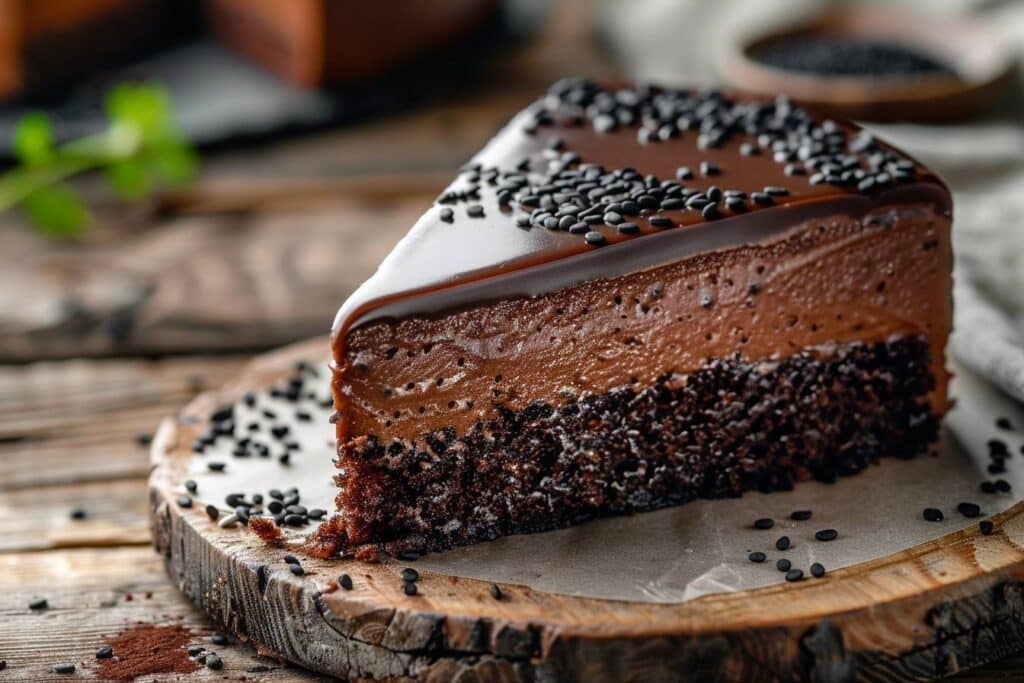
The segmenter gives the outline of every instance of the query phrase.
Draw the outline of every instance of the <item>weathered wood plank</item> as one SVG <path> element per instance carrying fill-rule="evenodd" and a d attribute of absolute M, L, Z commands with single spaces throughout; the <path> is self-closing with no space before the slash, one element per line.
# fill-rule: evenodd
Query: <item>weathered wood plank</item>
<path fill-rule="evenodd" d="M 150 536 L 146 513 L 146 488 L 144 478 L 68 485 L 47 486 L 0 492 L 0 553 L 61 548 L 118 546 L 128 544 L 149 544 Z M 71 518 L 70 511 L 79 506 L 87 512 L 86 519 L 76 520 Z"/>
<path fill-rule="evenodd" d="M 248 360 L 243 356 L 172 358 L 156 361 L 138 359 L 114 361 L 71 361 L 0 367 L 0 491 L 36 486 L 141 477 L 148 473 L 148 457 L 145 444 L 137 442 L 140 435 L 150 435 L 162 416 L 177 409 L 204 388 L 224 381 Z"/>
<path fill-rule="evenodd" d="M 75 662 L 79 677 L 94 677 L 96 666 L 95 653 L 98 647 L 126 628 L 139 624 L 182 624 L 192 632 L 194 642 L 216 651 L 225 663 L 224 669 L 218 672 L 202 668 L 190 676 L 156 676 L 145 680 L 252 680 L 255 675 L 246 671 L 249 667 L 261 665 L 271 669 L 258 675 L 258 681 L 322 680 L 271 658 L 259 657 L 252 646 L 238 643 L 222 646 L 211 644 L 210 637 L 217 629 L 166 579 L 160 559 L 149 546 L 136 548 L 88 549 L 0 555 L 0 660 L 6 660 L 7 668 L 0 676 L 7 680 L 32 681 L 65 681 L 69 678 L 52 673 L 53 663 Z M 27 602 L 37 597 L 47 598 L 49 610 L 31 611 Z"/>
<path fill-rule="evenodd" d="M 149 227 L 136 239 L 122 239 L 110 244 L 97 233 L 83 244 L 26 248 L 24 255 L 0 270 L 0 360 L 133 353 L 157 354 L 184 351 L 259 349 L 279 345 L 299 337 L 325 333 L 340 302 L 364 280 L 430 201 L 421 197 L 380 206 L 351 202 L 334 202 L 330 208 L 268 212 L 252 217 L 191 217 L 171 219 Z M 6 236 L 14 231 L 0 230 L 0 249 Z"/>

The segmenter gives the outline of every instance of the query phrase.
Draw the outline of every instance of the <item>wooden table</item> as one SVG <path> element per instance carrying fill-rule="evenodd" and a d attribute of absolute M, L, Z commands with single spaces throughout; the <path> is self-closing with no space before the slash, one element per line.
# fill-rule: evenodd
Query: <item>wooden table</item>
<path fill-rule="evenodd" d="M 209 646 L 216 629 L 166 580 L 162 563 L 151 547 L 146 510 L 147 440 L 161 417 L 175 412 L 193 395 L 234 375 L 253 352 L 324 332 L 338 304 L 366 276 L 464 160 L 512 113 L 558 77 L 571 72 L 606 78 L 614 73 L 589 47 L 584 2 L 563 3 L 541 39 L 504 57 L 465 93 L 404 114 L 350 128 L 207 158 L 202 178 L 191 190 L 131 208 L 99 204 L 96 227 L 81 245 L 47 244 L 9 214 L 0 219 L 0 391 L 0 659 L 7 663 L 0 680 L 67 680 L 51 670 L 55 662 L 75 662 L 79 676 L 94 676 L 96 648 L 134 623 L 181 624 L 191 630 L 193 642 Z M 244 642 L 214 647 L 226 664 L 221 672 L 200 669 L 186 678 L 313 680 L 316 676 L 260 656 Z M 963 680 L 1024 679 L 1023 657 L 963 676 Z M 30 611 L 30 600 L 46 597 L 49 609 Z M 247 673 L 254 666 L 270 667 L 266 673 Z M 71 518 L 76 508 L 85 512 L 85 519 Z"/>

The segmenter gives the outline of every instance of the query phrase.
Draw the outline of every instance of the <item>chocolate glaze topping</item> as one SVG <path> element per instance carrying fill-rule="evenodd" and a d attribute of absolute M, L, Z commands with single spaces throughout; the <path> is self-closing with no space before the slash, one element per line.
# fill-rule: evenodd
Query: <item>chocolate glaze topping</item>
<path fill-rule="evenodd" d="M 556 83 L 545 96 L 518 115 L 471 161 L 368 280 L 343 305 L 333 323 L 337 358 L 347 330 L 373 320 L 447 310 L 486 300 L 535 295 L 597 277 L 610 277 L 666 263 L 693 254 L 762 241 L 802 221 L 841 214 L 859 216 L 878 206 L 926 203 L 947 216 L 952 204 L 945 185 L 923 166 L 852 124 L 822 119 L 780 97 L 770 101 L 732 98 L 716 92 L 691 92 L 648 87 L 612 90 L 575 77 Z"/>

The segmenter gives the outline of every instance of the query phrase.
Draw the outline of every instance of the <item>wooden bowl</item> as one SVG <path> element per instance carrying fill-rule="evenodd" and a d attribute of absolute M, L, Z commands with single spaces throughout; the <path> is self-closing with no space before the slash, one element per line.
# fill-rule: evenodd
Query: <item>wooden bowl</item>
<path fill-rule="evenodd" d="M 751 22 L 736 26 L 723 39 L 714 60 L 724 81 L 732 88 L 759 94 L 786 93 L 795 101 L 835 116 L 880 121 L 906 120 L 936 122 L 963 119 L 990 106 L 1009 85 L 1015 68 L 1015 55 L 996 30 L 968 18 L 907 14 L 878 7 L 836 9 L 787 19 L 787 23 Z M 808 34 L 877 41 L 909 46 L 942 62 L 957 75 L 939 72 L 908 76 L 848 76 L 822 75 L 782 69 L 757 60 L 752 56 L 759 49 L 776 42 Z"/>

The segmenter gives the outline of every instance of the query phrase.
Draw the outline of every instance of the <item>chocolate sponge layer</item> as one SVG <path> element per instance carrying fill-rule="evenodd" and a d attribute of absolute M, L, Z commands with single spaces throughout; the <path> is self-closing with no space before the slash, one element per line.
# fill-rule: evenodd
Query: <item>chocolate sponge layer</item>
<path fill-rule="evenodd" d="M 651 385 L 626 385 L 555 406 L 539 400 L 518 411 L 502 410 L 496 419 L 477 423 L 461 434 L 450 427 L 433 432 L 418 446 L 397 439 L 386 446 L 373 437 L 356 438 L 340 451 L 338 505 L 346 513 L 328 523 L 321 535 L 339 540 L 342 551 L 372 542 L 391 552 L 436 550 L 510 534 L 543 531 L 607 515 L 654 509 L 694 500 L 734 496 L 750 490 L 786 490 L 799 481 L 814 478 L 827 481 L 862 470 L 882 456 L 913 457 L 937 439 L 939 420 L 927 397 L 934 387 L 929 344 L 926 338 L 913 335 L 870 344 L 858 343 L 809 349 L 780 360 L 745 361 L 735 356 L 709 360 L 702 368 L 687 374 L 666 373 Z"/>

